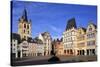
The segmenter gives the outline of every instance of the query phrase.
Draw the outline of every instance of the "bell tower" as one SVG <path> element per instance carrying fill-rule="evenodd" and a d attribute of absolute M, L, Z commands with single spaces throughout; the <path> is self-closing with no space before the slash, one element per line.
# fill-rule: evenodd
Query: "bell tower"
<path fill-rule="evenodd" d="M 27 40 L 29 36 L 30 38 L 31 36 L 31 20 L 28 20 L 27 16 L 27 12 L 25 8 L 23 12 L 23 13 L 19 20 L 18 27 L 18 33 L 21 37 L 21 39 L 23 39 Z"/>

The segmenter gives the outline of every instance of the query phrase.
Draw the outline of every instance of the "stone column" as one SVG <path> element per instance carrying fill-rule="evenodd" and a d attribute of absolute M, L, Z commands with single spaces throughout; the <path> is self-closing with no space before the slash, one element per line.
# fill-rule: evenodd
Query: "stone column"
<path fill-rule="evenodd" d="M 95 55 L 97 55 L 97 49 L 95 49 Z"/>
<path fill-rule="evenodd" d="M 78 55 L 77 54 L 77 49 L 73 49 L 73 51 L 72 51 L 74 56 Z"/>
<path fill-rule="evenodd" d="M 89 57 L 91 54 L 91 52 L 89 48 Z"/>
<path fill-rule="evenodd" d="M 87 55 L 87 51 L 85 50 L 83 51 L 85 51 L 84 55 L 86 56 Z"/>
<path fill-rule="evenodd" d="M 35 53 L 35 56 L 37 56 L 37 53 Z"/>
<path fill-rule="evenodd" d="M 21 50 L 20 52 L 20 58 L 22 58 L 23 57 L 22 52 Z"/>
<path fill-rule="evenodd" d="M 16 58 L 18 58 L 18 52 L 16 50 L 15 56 L 16 54 Z"/>

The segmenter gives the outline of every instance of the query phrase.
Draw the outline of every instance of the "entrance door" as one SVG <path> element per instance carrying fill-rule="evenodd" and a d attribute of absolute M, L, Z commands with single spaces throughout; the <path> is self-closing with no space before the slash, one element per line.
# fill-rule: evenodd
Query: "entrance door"
<path fill-rule="evenodd" d="M 86 54 L 85 53 L 84 49 L 83 51 L 82 49 L 82 55 Z"/>
<path fill-rule="evenodd" d="M 89 50 L 87 50 L 87 55 L 89 55 Z"/>
<path fill-rule="evenodd" d="M 20 58 L 20 51 L 18 51 L 18 58 Z"/>
<path fill-rule="evenodd" d="M 95 49 L 92 49 L 92 52 L 94 56 L 95 54 Z"/>

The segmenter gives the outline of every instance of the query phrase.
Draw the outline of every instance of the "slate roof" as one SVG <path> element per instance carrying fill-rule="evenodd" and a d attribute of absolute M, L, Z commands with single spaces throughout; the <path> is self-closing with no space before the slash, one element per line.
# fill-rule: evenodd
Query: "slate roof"
<path fill-rule="evenodd" d="M 26 9 L 24 9 L 23 14 L 21 18 L 25 20 L 24 21 L 28 22 L 27 13 Z"/>
<path fill-rule="evenodd" d="M 37 37 L 36 36 L 33 40 L 34 42 L 39 44 L 43 44 L 43 41 Z"/>
<path fill-rule="evenodd" d="M 97 27 L 98 26 L 93 23 L 90 24 L 94 24 L 93 25 L 95 28 L 96 30 Z"/>
<path fill-rule="evenodd" d="M 86 28 L 82 27 L 81 27 L 77 29 L 81 29 L 85 32 L 86 32 Z"/>
<path fill-rule="evenodd" d="M 73 19 L 68 20 L 66 28 L 66 30 L 68 30 L 74 27 L 75 28 L 77 28 L 75 18 L 71 18 Z"/>
<path fill-rule="evenodd" d="M 44 36 L 50 34 L 48 33 L 50 32 L 45 32 L 40 35 Z"/>
<path fill-rule="evenodd" d="M 18 41 L 19 44 L 21 41 L 20 35 L 16 33 L 11 33 L 11 39 L 19 40 Z"/>
<path fill-rule="evenodd" d="M 86 28 L 82 27 L 80 28 L 82 28 L 84 32 L 86 32 Z"/>

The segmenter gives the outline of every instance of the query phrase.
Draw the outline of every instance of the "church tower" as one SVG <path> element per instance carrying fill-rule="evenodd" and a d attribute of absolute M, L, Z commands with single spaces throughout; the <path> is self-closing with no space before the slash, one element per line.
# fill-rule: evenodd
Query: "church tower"
<path fill-rule="evenodd" d="M 28 20 L 27 16 L 27 12 L 26 9 L 24 9 L 23 14 L 20 18 L 19 20 L 18 27 L 18 33 L 21 37 L 21 39 L 23 39 L 27 40 L 29 36 L 30 38 L 31 36 L 31 20 Z"/>

